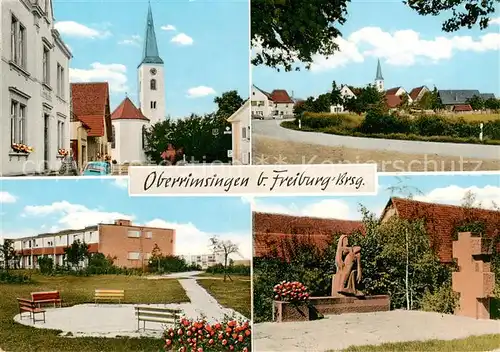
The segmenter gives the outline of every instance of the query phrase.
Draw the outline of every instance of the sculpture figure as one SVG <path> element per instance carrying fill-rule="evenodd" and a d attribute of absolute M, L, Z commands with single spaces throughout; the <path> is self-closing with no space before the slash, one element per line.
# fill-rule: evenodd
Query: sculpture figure
<path fill-rule="evenodd" d="M 336 273 L 334 276 L 332 291 L 333 296 L 344 295 L 364 296 L 364 294 L 356 288 L 361 281 L 362 276 L 361 265 L 361 247 L 357 246 L 349 246 L 347 235 L 342 235 L 339 239 L 337 247 L 335 262 L 336 266 Z M 356 263 L 356 269 L 354 266 Z"/>

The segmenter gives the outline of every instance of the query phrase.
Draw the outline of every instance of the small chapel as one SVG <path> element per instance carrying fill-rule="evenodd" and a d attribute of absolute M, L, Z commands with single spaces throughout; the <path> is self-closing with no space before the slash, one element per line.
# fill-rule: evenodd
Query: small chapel
<path fill-rule="evenodd" d="M 165 119 L 166 114 L 165 99 L 164 68 L 164 63 L 160 56 L 156 39 L 151 5 L 149 4 L 148 9 L 142 59 L 138 67 L 138 88 L 139 108 L 132 102 L 127 96 L 111 114 L 112 128 L 111 158 L 118 164 L 133 163 L 145 163 L 147 159 L 144 151 L 145 145 L 145 133 L 147 128 Z"/>

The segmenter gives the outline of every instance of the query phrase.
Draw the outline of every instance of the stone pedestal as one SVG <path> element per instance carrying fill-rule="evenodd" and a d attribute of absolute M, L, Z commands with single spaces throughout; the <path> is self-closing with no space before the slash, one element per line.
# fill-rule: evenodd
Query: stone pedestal
<path fill-rule="evenodd" d="M 349 313 L 364 313 L 390 310 L 390 298 L 386 295 L 378 295 L 376 296 L 366 296 L 362 298 L 352 297 L 311 297 L 307 305 L 301 304 L 297 306 L 288 302 L 274 301 L 274 321 L 279 322 L 304 321 L 313 320 L 322 315 L 327 315 Z"/>
<path fill-rule="evenodd" d="M 468 232 L 466 233 L 459 233 L 458 240 L 453 242 L 453 257 L 457 259 L 459 267 L 457 272 L 452 273 L 452 289 L 460 295 L 459 304 L 455 314 L 480 319 L 490 319 L 490 300 L 493 296 L 495 277 L 491 270 L 490 258 L 492 253 L 491 240 L 475 236 Z"/>
<path fill-rule="evenodd" d="M 282 301 L 273 301 L 274 306 L 273 308 L 274 316 L 273 318 L 275 322 L 305 321 L 310 321 L 310 309 L 308 304 L 302 303 L 293 303 Z"/>

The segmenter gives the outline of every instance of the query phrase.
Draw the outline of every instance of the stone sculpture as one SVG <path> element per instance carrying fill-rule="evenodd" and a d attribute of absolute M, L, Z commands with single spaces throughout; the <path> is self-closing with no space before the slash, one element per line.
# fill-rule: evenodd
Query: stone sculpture
<path fill-rule="evenodd" d="M 349 246 L 347 235 L 342 235 L 338 241 L 335 261 L 336 267 L 336 273 L 334 276 L 332 286 L 332 296 L 354 296 L 361 297 L 365 295 L 360 291 L 357 288 L 362 279 L 361 260 L 361 247 L 357 246 Z"/>

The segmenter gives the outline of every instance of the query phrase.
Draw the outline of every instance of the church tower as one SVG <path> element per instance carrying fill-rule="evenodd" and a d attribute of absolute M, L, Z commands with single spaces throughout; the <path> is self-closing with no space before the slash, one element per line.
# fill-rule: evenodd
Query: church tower
<path fill-rule="evenodd" d="M 380 60 L 378 60 L 376 75 L 375 82 L 375 86 L 379 92 L 383 92 L 384 90 L 384 79 L 382 75 L 382 71 L 381 67 Z"/>
<path fill-rule="evenodd" d="M 159 54 L 155 32 L 151 5 L 149 4 L 148 9 L 146 29 L 145 33 L 143 55 L 142 60 L 138 67 L 139 107 L 144 116 L 149 119 L 151 124 L 154 124 L 165 119 L 166 115 L 165 98 L 164 63 Z"/>

